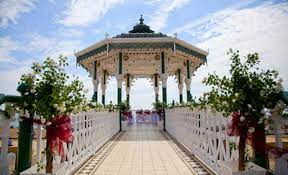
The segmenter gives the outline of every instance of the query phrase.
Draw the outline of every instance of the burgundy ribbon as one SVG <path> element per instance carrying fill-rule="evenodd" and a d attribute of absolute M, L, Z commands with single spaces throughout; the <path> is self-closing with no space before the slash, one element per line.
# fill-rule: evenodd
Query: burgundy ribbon
<path fill-rule="evenodd" d="M 46 132 L 47 142 L 49 146 L 52 153 L 53 154 L 58 153 L 63 161 L 65 158 L 63 146 L 63 142 L 70 143 L 68 142 L 72 142 L 73 138 L 72 131 L 72 126 L 70 117 L 64 115 L 60 115 L 55 117 L 51 120 L 51 125 L 47 126 L 46 127 Z"/>

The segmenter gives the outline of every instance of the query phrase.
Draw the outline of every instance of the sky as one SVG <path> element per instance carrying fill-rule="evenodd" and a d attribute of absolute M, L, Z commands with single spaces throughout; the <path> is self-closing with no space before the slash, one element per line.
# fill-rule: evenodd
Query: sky
<path fill-rule="evenodd" d="M 287 46 L 288 40 L 288 1 L 232 0 L 142 0 L 58 0 L 0 0 L 0 93 L 9 94 L 18 94 L 16 90 L 21 74 L 30 73 L 30 67 L 33 62 L 42 62 L 47 56 L 56 57 L 61 54 L 68 57 L 70 65 L 67 69 L 68 74 L 74 74 L 81 79 L 88 90 L 87 98 L 91 98 L 93 91 L 92 81 L 87 72 L 82 67 L 76 67 L 76 59 L 73 53 L 83 49 L 105 38 L 107 32 L 110 38 L 121 33 L 127 33 L 138 21 L 141 14 L 143 15 L 144 23 L 148 24 L 152 30 L 170 35 L 177 33 L 177 37 L 191 44 L 208 51 L 207 64 L 199 68 L 192 77 L 191 90 L 192 95 L 197 97 L 210 89 L 202 84 L 202 80 L 210 73 L 216 72 L 217 74 L 224 75 L 228 74 L 229 66 L 229 59 L 226 53 L 229 48 L 238 49 L 242 55 L 253 52 L 259 52 L 261 59 L 261 67 L 268 69 L 275 69 L 279 71 L 279 76 L 284 79 L 283 88 L 288 91 L 288 50 Z M 133 85 L 130 96 L 131 105 L 133 109 L 150 109 L 154 100 L 154 90 L 148 79 L 138 79 Z M 116 104 L 117 92 L 116 78 L 110 78 L 106 92 L 106 103 L 112 102 Z M 176 80 L 172 76 L 168 80 L 168 102 L 179 100 Z M 123 85 L 123 100 L 125 95 L 125 89 Z M 184 97 L 186 97 L 185 86 L 184 87 Z M 99 87 L 99 99 L 101 92 Z"/>

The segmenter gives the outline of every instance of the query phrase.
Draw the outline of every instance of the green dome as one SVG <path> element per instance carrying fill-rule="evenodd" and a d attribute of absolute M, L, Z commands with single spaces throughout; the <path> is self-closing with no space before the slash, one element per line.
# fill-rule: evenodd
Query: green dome
<path fill-rule="evenodd" d="M 141 22 L 133 27 L 133 30 L 129 31 L 129 33 L 154 33 L 154 31 L 150 29 L 150 26 L 146 25 L 143 23 L 144 19 L 142 18 L 142 14 L 140 19 L 138 20 Z"/>

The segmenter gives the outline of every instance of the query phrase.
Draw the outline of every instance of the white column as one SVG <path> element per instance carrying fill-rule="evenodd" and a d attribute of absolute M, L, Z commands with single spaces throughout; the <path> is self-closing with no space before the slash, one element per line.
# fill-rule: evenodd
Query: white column
<path fill-rule="evenodd" d="M 167 103 L 167 81 L 168 75 L 167 74 L 163 74 L 161 75 L 162 85 L 162 96 L 163 100 L 162 100 L 166 105 Z"/>
<path fill-rule="evenodd" d="M 271 116 L 272 122 L 273 120 L 272 126 L 274 131 L 276 143 L 276 147 L 280 148 L 281 149 L 283 148 L 282 135 L 281 130 L 281 126 L 283 121 L 282 117 L 279 113 L 281 106 L 277 104 L 275 108 L 271 110 L 272 115 Z M 286 173 L 287 171 L 288 173 L 287 155 L 286 153 L 286 155 L 282 155 L 282 157 L 280 157 L 276 158 L 275 167 L 275 172 L 274 170 L 275 175 L 281 175 Z"/>
<path fill-rule="evenodd" d="M 117 84 L 117 91 L 118 89 L 117 95 L 118 93 L 117 100 L 118 104 L 121 103 L 122 99 L 122 86 L 123 76 L 122 75 L 118 75 L 116 76 Z"/>
<path fill-rule="evenodd" d="M 10 128 L 10 119 L 5 119 L 0 121 L 2 130 L 0 135 L 1 141 L 1 147 L 0 164 L 0 175 L 4 175 L 9 174 L 8 157 L 8 144 Z M 5 118 L 4 114 L 1 112 L 0 114 L 2 119 Z"/>
<path fill-rule="evenodd" d="M 127 87 L 126 85 L 126 95 L 130 95 L 130 87 Z"/>
<path fill-rule="evenodd" d="M 36 157 L 36 162 L 40 162 L 41 160 L 41 153 L 42 139 L 42 126 L 39 124 L 38 123 L 37 130 L 37 142 Z"/>
<path fill-rule="evenodd" d="M 186 88 L 187 94 L 187 102 L 191 100 L 191 92 L 190 91 L 191 79 L 185 79 Z"/>
<path fill-rule="evenodd" d="M 93 100 L 97 102 L 98 101 L 98 97 L 97 99 L 98 95 L 98 91 L 99 81 L 98 79 L 92 79 L 92 81 L 94 89 Z"/>

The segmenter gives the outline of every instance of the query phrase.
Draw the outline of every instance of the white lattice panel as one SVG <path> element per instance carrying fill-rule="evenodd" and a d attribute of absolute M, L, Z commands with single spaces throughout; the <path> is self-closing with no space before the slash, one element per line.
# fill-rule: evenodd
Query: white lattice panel
<path fill-rule="evenodd" d="M 115 134 L 119 131 L 119 114 L 116 112 L 96 112 L 93 111 L 89 112 L 85 112 L 74 115 L 71 116 L 72 120 L 73 132 L 73 138 L 74 136 L 73 142 L 67 145 L 64 145 L 64 148 L 66 156 L 66 161 L 67 167 L 66 174 L 68 174 L 76 169 L 81 165 L 82 165 L 84 161 L 92 155 L 111 138 Z"/>
<path fill-rule="evenodd" d="M 216 172 L 220 173 L 219 161 L 234 160 L 238 160 L 238 151 L 237 149 L 238 145 L 236 145 L 236 150 L 232 147 L 230 147 L 230 143 L 238 144 L 238 137 L 232 137 L 227 135 L 227 126 L 229 119 L 224 117 L 219 113 L 214 113 L 209 110 L 200 110 L 196 109 L 192 110 L 188 108 L 176 108 L 174 109 L 167 109 L 165 114 L 166 118 L 166 127 L 167 131 L 181 143 L 188 148 L 190 152 L 199 158 L 204 162 L 212 169 Z"/>

